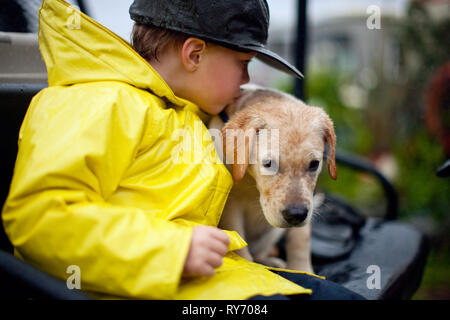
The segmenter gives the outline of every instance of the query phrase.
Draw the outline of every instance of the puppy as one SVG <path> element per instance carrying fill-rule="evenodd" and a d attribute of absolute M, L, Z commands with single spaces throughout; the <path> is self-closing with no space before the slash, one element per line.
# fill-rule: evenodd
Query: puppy
<path fill-rule="evenodd" d="M 225 111 L 230 118 L 225 124 L 219 117 L 214 117 L 209 124 L 209 128 L 222 129 L 222 145 L 216 141 L 216 150 L 223 150 L 223 159 L 231 171 L 235 183 L 223 212 L 219 228 L 237 231 L 249 245 L 236 253 L 247 259 L 270 266 L 291 269 L 313 273 L 310 251 L 310 220 L 314 210 L 313 195 L 318 176 L 322 168 L 324 150 L 327 145 L 328 172 L 333 179 L 337 178 L 335 159 L 336 138 L 332 121 L 322 109 L 308 106 L 291 95 L 272 90 L 253 87 L 244 91 L 241 97 L 233 104 L 228 106 Z M 286 233 L 286 262 L 271 255 L 271 251 L 282 235 Z"/>

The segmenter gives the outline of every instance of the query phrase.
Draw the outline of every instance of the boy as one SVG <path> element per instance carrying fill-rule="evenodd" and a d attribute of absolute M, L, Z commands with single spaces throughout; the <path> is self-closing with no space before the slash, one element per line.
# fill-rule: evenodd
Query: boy
<path fill-rule="evenodd" d="M 2 212 L 5 229 L 15 248 L 15 256 L 65 281 L 70 266 L 77 266 L 80 271 L 81 289 L 96 297 L 115 297 L 157 299 L 246 299 L 256 295 L 293 294 L 308 295 L 312 291 L 283 278 L 266 267 L 247 261 L 232 252 L 246 245 L 235 231 L 219 231 L 216 227 L 233 181 L 221 161 L 185 162 L 174 161 L 178 145 L 189 137 L 193 147 L 183 151 L 193 156 L 204 155 L 209 145 L 207 128 L 201 123 L 239 97 L 239 87 L 248 81 L 247 64 L 255 56 L 295 75 L 299 72 L 263 47 L 267 37 L 268 9 L 266 1 L 154 1 L 136 0 L 130 8 L 131 17 L 138 23 L 134 30 L 134 50 L 124 41 L 88 17 L 74 10 L 62 0 L 44 0 L 40 12 L 40 50 L 47 66 L 49 86 L 33 98 L 19 134 L 19 150 L 9 195 Z M 73 28 L 73 14 L 80 15 L 79 26 Z M 195 133 L 199 122 L 201 133 L 200 140 Z M 212 159 L 219 159 L 212 149 Z"/>

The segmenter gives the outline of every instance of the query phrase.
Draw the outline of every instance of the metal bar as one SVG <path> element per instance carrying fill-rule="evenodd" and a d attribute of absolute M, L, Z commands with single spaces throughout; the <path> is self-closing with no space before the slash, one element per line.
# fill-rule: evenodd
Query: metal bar
<path fill-rule="evenodd" d="M 298 0 L 297 5 L 297 27 L 296 29 L 297 35 L 294 48 L 295 65 L 302 74 L 306 77 L 306 65 L 307 43 L 307 38 L 308 34 L 307 25 L 308 24 L 307 17 L 307 0 Z M 302 100 L 306 100 L 306 94 L 304 86 L 304 79 L 296 79 L 295 83 L 294 94 L 297 97 Z"/>
<path fill-rule="evenodd" d="M 6 95 L 13 96 L 32 96 L 39 92 L 41 90 L 49 86 L 48 85 L 47 83 L 0 83 L 0 96 L 2 96 L 3 100 Z"/>
<path fill-rule="evenodd" d="M 377 170 L 374 167 L 369 161 L 361 157 L 354 154 L 348 153 L 336 152 L 336 162 L 343 165 L 356 170 L 368 173 L 374 176 L 378 181 L 381 185 L 384 191 L 386 200 L 386 211 L 383 219 L 389 220 L 393 220 L 397 219 L 398 215 L 398 195 L 393 185 Z"/>

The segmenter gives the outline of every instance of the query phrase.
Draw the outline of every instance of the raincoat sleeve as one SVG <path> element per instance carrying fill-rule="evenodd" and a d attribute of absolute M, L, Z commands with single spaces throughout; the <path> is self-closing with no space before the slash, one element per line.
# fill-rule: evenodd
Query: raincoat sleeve
<path fill-rule="evenodd" d="M 142 145 L 151 145 L 152 131 L 148 122 L 151 109 L 126 90 L 110 90 L 106 88 L 90 88 L 86 86 L 82 91 L 74 89 L 48 88 L 34 98 L 21 129 L 19 143 L 19 152 L 9 196 L 3 211 L 3 218 L 6 231 L 16 250 L 16 254 L 37 267 L 65 281 L 69 278 L 68 266 L 79 266 L 82 290 L 135 298 L 170 298 L 176 293 L 191 239 L 192 227 L 182 225 L 156 217 L 153 212 L 132 206 L 119 206 L 108 203 L 108 196 L 113 193 L 127 169 L 138 154 Z"/>

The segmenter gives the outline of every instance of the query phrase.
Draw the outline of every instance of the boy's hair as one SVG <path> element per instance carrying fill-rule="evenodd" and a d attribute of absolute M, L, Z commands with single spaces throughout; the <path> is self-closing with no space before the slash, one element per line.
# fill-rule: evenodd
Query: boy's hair
<path fill-rule="evenodd" d="M 168 49 L 173 48 L 177 49 L 182 47 L 183 44 L 190 36 L 183 33 L 169 30 L 144 24 L 135 23 L 132 32 L 132 40 L 131 44 L 135 51 L 137 52 L 145 59 L 149 62 L 154 61 L 158 61 L 158 55 Z"/>

